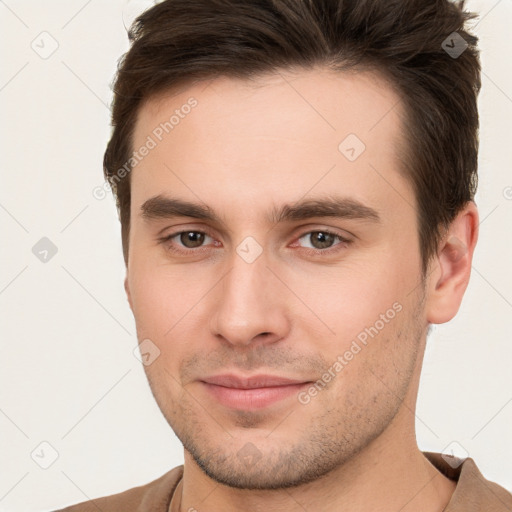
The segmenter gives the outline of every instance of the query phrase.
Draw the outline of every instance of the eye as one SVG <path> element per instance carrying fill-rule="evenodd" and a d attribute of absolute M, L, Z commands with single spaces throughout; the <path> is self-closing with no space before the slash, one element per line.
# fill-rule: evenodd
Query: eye
<path fill-rule="evenodd" d="M 319 255 L 336 251 L 345 247 L 352 242 L 339 234 L 326 229 L 321 229 L 303 233 L 291 247 L 301 247 L 304 251 L 313 255 Z M 217 247 L 222 245 L 206 232 L 193 230 L 187 230 L 174 233 L 165 236 L 158 239 L 159 243 L 165 245 L 167 250 L 182 255 L 191 254 L 207 248 L 206 242 L 210 239 L 210 243 Z M 309 245 L 303 245 L 302 239 L 307 244 L 309 241 Z"/>
<path fill-rule="evenodd" d="M 345 245 L 350 243 L 349 240 L 336 233 L 326 230 L 317 230 L 315 231 L 311 231 L 304 234 L 297 240 L 300 241 L 304 239 L 311 244 L 305 247 L 307 249 L 311 249 L 322 252 L 325 252 L 333 247 L 341 244 Z M 339 243 L 335 243 L 337 239 Z"/>
<path fill-rule="evenodd" d="M 176 235 L 180 243 L 182 243 L 185 247 L 189 248 L 193 248 L 200 247 L 203 243 L 206 237 L 208 237 L 207 233 L 196 231 L 186 231 L 180 233 Z"/>
<path fill-rule="evenodd" d="M 183 231 L 171 234 L 158 239 L 159 242 L 168 246 L 169 250 L 180 253 L 185 253 L 189 250 L 192 250 L 204 247 L 203 244 L 207 238 L 213 240 L 213 238 L 206 233 L 201 231 L 187 230 L 189 231 Z"/>

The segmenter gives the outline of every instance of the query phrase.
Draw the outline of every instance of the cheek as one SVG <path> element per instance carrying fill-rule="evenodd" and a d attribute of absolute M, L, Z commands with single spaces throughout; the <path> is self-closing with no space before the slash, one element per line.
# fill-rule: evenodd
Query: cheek
<path fill-rule="evenodd" d="M 184 317 L 194 304 L 199 302 L 202 294 L 197 279 L 189 275 L 185 267 L 181 267 L 177 270 L 171 271 L 171 268 L 161 264 L 152 265 L 151 262 L 134 262 L 130 269 L 130 287 L 135 318 L 139 328 L 150 331 L 154 337 L 162 338 L 172 330 L 179 320 Z"/>
<path fill-rule="evenodd" d="M 164 293 L 165 287 L 162 287 L 162 283 L 149 274 L 138 274 L 134 272 L 131 289 L 134 315 L 137 326 L 137 331 L 140 337 L 156 338 L 160 339 L 171 326 L 174 318 L 170 314 L 172 310 L 172 298 L 168 290 Z"/>
<path fill-rule="evenodd" d="M 149 377 L 156 383 L 169 380 L 169 373 L 180 381 L 179 367 L 185 359 L 204 352 L 204 345 L 208 339 L 208 320 L 211 316 L 210 312 L 211 300 L 208 292 L 212 290 L 219 278 L 219 272 L 213 270 L 194 272 L 191 266 L 184 265 L 172 267 L 162 263 L 154 265 L 147 261 L 142 261 L 138 264 L 133 260 L 131 279 L 132 300 L 138 340 L 149 339 L 157 346 L 160 354 L 155 365 L 144 367 Z"/>
<path fill-rule="evenodd" d="M 369 400 L 384 396 L 394 400 L 393 396 L 388 396 L 390 392 L 396 397 L 402 397 L 409 383 L 416 362 L 421 334 L 421 325 L 418 321 L 417 314 L 417 305 L 410 301 L 403 304 L 396 301 L 388 308 L 383 308 L 377 319 L 369 321 L 353 336 L 345 340 L 339 352 L 343 368 L 340 372 L 341 377 L 339 387 L 340 393 L 345 394 L 347 390 L 352 390 L 354 396 L 365 397 Z"/>
<path fill-rule="evenodd" d="M 414 282 L 405 274 L 412 272 L 392 259 L 392 255 L 381 250 L 380 255 L 369 255 L 365 261 L 360 260 L 356 263 L 347 261 L 336 267 L 303 268 L 295 267 L 282 273 L 293 294 L 284 290 L 283 301 L 288 300 L 292 307 L 293 320 L 304 328 L 314 331 L 326 350 L 344 350 L 346 345 L 361 334 L 364 342 L 365 329 L 373 329 L 376 323 L 379 331 L 389 331 L 388 325 L 395 317 L 398 309 L 402 308 L 412 287 L 406 283 Z"/>

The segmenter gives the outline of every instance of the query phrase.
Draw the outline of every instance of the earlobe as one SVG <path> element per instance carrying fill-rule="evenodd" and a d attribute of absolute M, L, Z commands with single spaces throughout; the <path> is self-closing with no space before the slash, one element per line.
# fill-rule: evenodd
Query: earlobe
<path fill-rule="evenodd" d="M 427 319 L 429 323 L 438 324 L 447 322 L 455 316 L 459 308 L 470 278 L 472 259 L 478 236 L 478 212 L 474 202 L 470 202 L 456 217 L 445 234 L 439 248 L 434 264 L 438 267 L 430 276 L 428 285 L 429 293 L 427 304 Z"/>
<path fill-rule="evenodd" d="M 133 312 L 132 300 L 131 302 L 131 297 L 128 280 L 128 276 L 126 276 L 124 282 L 124 286 L 127 297 L 130 307 L 130 308 Z"/>

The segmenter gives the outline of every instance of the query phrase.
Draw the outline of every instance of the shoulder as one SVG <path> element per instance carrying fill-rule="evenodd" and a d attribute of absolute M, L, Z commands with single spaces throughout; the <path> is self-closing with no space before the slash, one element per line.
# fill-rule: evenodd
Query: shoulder
<path fill-rule="evenodd" d="M 457 482 L 455 491 L 447 507 L 445 512 L 453 512 L 461 510 L 485 510 L 495 512 L 510 512 L 512 508 L 512 494 L 506 489 L 494 482 L 487 480 L 481 472 L 472 458 L 460 459 L 439 453 L 425 452 L 423 453 L 433 465 L 447 477 Z"/>
<path fill-rule="evenodd" d="M 506 489 L 494 482 L 487 480 L 482 474 L 473 459 L 469 458 L 462 464 L 461 479 L 459 482 L 469 504 L 477 503 L 487 507 L 486 510 L 509 512 L 512 510 L 512 494 Z"/>
<path fill-rule="evenodd" d="M 174 468 L 160 477 L 146 484 L 129 489 L 123 492 L 108 496 L 93 499 L 76 504 L 60 509 L 54 512 L 98 512 L 99 509 L 103 512 L 117 511 L 121 510 L 124 512 L 167 512 L 168 506 L 175 489 L 183 474 L 183 465 Z"/>

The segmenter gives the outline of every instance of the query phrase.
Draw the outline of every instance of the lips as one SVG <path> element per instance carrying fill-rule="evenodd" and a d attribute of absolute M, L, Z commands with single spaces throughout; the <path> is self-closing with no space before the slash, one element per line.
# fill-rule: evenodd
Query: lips
<path fill-rule="evenodd" d="M 312 382 L 270 375 L 257 375 L 249 377 L 241 377 L 231 374 L 225 374 L 206 378 L 200 381 L 208 395 L 221 405 L 230 409 L 247 410 L 256 410 L 265 408 L 282 401 L 289 400 Z"/>
<path fill-rule="evenodd" d="M 206 383 L 229 388 L 240 389 L 251 389 L 273 387 L 296 385 L 304 383 L 308 381 L 291 379 L 278 376 L 266 375 L 257 375 L 245 378 L 236 376 L 232 374 L 225 374 L 206 378 L 201 380 Z"/>

